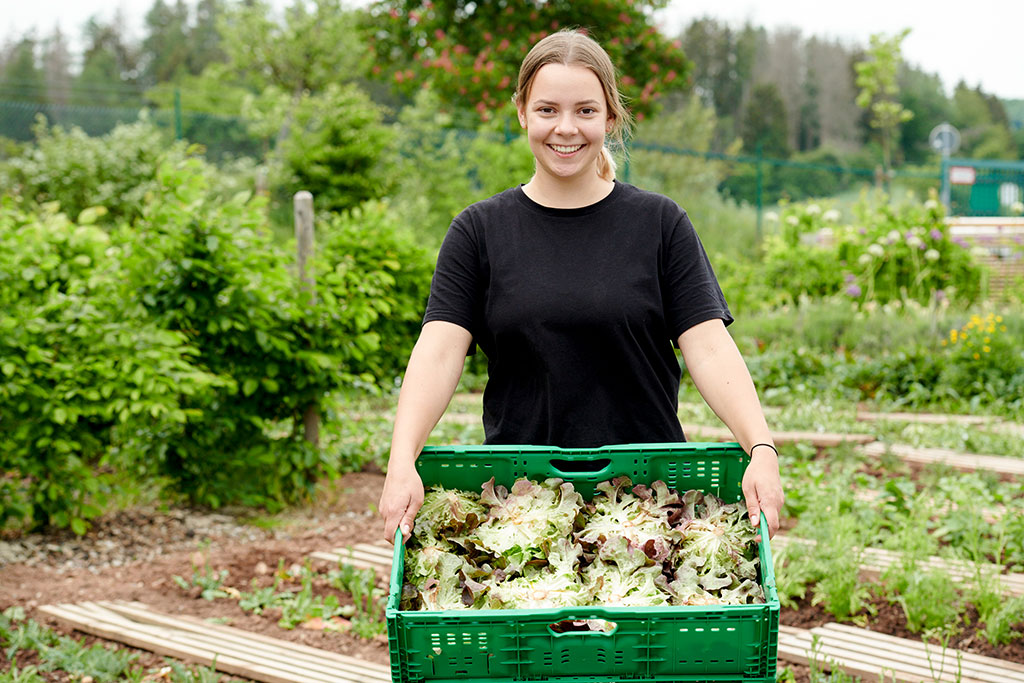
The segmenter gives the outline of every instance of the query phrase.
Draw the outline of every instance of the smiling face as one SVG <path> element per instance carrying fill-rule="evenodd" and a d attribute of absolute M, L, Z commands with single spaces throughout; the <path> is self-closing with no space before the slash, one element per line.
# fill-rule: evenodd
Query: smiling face
<path fill-rule="evenodd" d="M 526 130 L 531 149 L 536 159 L 536 173 L 546 182 L 551 180 L 576 183 L 601 182 L 597 172 L 597 160 L 604 143 L 605 136 L 614 121 L 610 116 L 603 88 L 600 81 L 593 71 L 583 66 L 549 63 L 538 69 L 524 101 L 519 108 L 519 122 Z"/>

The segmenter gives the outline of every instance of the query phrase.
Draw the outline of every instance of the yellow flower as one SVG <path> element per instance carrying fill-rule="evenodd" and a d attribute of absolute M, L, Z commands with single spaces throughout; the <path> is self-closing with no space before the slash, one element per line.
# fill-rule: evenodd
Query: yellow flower
<path fill-rule="evenodd" d="M 1005 332 L 1007 331 L 1007 327 L 1005 325 L 1001 325 L 1003 326 L 1000 326 L 1000 331 Z"/>
<path fill-rule="evenodd" d="M 979 360 L 980 358 L 980 354 L 978 354 L 977 352 L 973 354 L 973 358 L 976 360 Z"/>
<path fill-rule="evenodd" d="M 947 340 L 944 339 L 940 341 L 942 346 L 947 346 Z"/>
<path fill-rule="evenodd" d="M 950 340 L 955 343 L 957 341 L 958 335 L 958 330 L 954 329 L 950 330 Z"/>
<path fill-rule="evenodd" d="M 986 337 L 982 340 L 985 344 L 989 344 L 991 341 L 992 340 L 988 337 Z"/>
<path fill-rule="evenodd" d="M 995 321 L 999 323 L 1003 322 L 1003 317 L 1001 316 L 995 316 Z"/>
<path fill-rule="evenodd" d="M 990 352 L 990 347 L 986 345 L 987 346 L 983 346 L 983 351 L 986 353 Z"/>

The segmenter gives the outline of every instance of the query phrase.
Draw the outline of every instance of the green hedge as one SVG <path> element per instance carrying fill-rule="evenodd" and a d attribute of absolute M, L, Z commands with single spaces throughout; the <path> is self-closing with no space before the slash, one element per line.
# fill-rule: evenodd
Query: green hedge
<path fill-rule="evenodd" d="M 345 467 L 338 454 L 311 446 L 302 439 L 300 414 L 330 393 L 393 388 L 417 335 L 433 259 L 400 229 L 386 206 L 378 203 L 319 221 L 320 241 L 314 265 L 318 302 L 297 286 L 293 253 L 270 239 L 264 203 L 243 193 L 224 201 L 214 198 L 205 164 L 188 159 L 162 165 L 135 221 L 106 229 L 94 225 L 105 210 L 88 209 L 74 222 L 52 205 L 29 214 L 8 197 L 0 207 L 0 440 L 0 523 L 69 526 L 79 533 L 101 509 L 115 479 L 107 474 L 114 467 L 166 482 L 170 493 L 213 507 L 233 503 L 274 508 L 307 497 L 318 480 Z"/>

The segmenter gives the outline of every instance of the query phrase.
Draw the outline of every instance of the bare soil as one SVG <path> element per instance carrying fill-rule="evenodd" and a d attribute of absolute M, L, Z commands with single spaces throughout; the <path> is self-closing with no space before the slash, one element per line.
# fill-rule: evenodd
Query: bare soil
<path fill-rule="evenodd" d="M 242 610 L 235 599 L 207 600 L 200 597 L 199 590 L 185 591 L 173 581 L 175 575 L 190 579 L 194 568 L 229 571 L 224 585 L 251 592 L 254 579 L 260 585 L 268 585 L 280 561 L 286 567 L 305 563 L 309 554 L 383 539 L 382 526 L 375 511 L 383 480 L 381 473 L 364 472 L 345 475 L 336 488 L 335 499 L 270 530 L 200 511 L 151 509 L 117 513 L 101 520 L 81 539 L 70 535 L 32 536 L 1 541 L 0 555 L 24 558 L 0 565 L 0 611 L 16 604 L 26 609 L 27 616 L 64 634 L 82 636 L 37 610 L 40 605 L 102 600 L 129 600 L 142 602 L 157 611 L 215 620 L 228 625 L 386 665 L 389 661 L 386 637 L 367 641 L 347 633 L 299 629 L 287 630 L 276 625 L 280 615 L 271 611 L 259 616 Z M 20 653 L 12 664 L 0 650 L 0 671 L 34 664 L 32 658 Z M 147 667 L 159 667 L 164 659 L 141 651 L 139 663 Z M 71 680 L 56 673 L 49 681 Z"/>
<path fill-rule="evenodd" d="M 187 591 L 177 585 L 172 576 L 191 577 L 194 568 L 229 571 L 225 585 L 246 593 L 255 585 L 270 585 L 274 571 L 282 561 L 286 567 L 307 562 L 308 554 L 384 538 L 375 506 L 384 480 L 379 471 L 346 474 L 324 501 L 270 529 L 243 523 L 241 518 L 195 510 L 136 509 L 113 514 L 99 520 L 85 537 L 66 534 L 0 539 L 0 611 L 16 604 L 25 608 L 28 616 L 62 633 L 84 637 L 38 611 L 40 605 L 97 600 L 134 600 L 169 614 L 189 615 L 386 665 L 389 653 L 385 637 L 365 640 L 345 632 L 281 628 L 273 611 L 258 616 L 241 609 L 235 599 L 208 600 L 200 597 L 198 588 Z M 968 625 L 946 646 L 1024 664 L 1024 637 L 1006 646 L 991 646 Z M 900 607 L 876 600 L 877 613 L 865 627 L 905 638 L 921 638 L 908 630 Z M 808 600 L 797 608 L 782 611 L 781 623 L 808 629 L 835 619 Z M 0 671 L 36 663 L 27 653 L 18 654 L 12 663 L 0 649 Z M 161 666 L 163 658 L 137 650 L 139 664 L 151 669 Z M 798 683 L 809 681 L 806 667 L 790 665 Z M 70 681 L 64 673 L 50 673 L 47 681 Z M 87 643 L 98 642 L 94 637 L 84 636 Z"/>

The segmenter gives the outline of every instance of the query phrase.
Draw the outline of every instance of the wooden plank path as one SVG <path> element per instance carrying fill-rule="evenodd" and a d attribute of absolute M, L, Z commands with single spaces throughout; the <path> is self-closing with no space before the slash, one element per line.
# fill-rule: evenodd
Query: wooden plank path
<path fill-rule="evenodd" d="M 343 562 L 359 568 L 366 568 L 373 569 L 389 577 L 393 555 L 393 547 L 389 544 L 382 542 L 377 544 L 361 543 L 349 547 L 339 548 L 328 551 L 319 551 L 311 553 L 309 558 L 337 564 Z"/>
<path fill-rule="evenodd" d="M 894 683 L 1024 683 L 1024 665 L 924 643 L 841 624 L 828 624 L 808 630 L 780 625 L 778 659 L 800 664 L 814 663 L 818 670 L 842 670 L 849 674 L 861 677 L 864 682 Z"/>
<path fill-rule="evenodd" d="M 1003 568 L 998 565 L 990 564 L 975 565 L 971 562 L 932 556 L 922 560 L 917 566 L 923 570 L 938 570 L 949 576 L 952 580 L 962 583 L 965 587 L 971 585 L 980 572 L 986 578 L 999 583 L 999 589 L 1003 594 L 1011 596 L 1024 596 L 1024 573 L 1003 573 Z M 862 574 L 867 578 L 878 578 L 886 569 L 903 561 L 903 553 L 871 547 L 863 549 L 860 568 Z M 781 549 L 799 544 L 814 545 L 816 541 L 780 534 L 771 539 L 772 547 Z"/>
<path fill-rule="evenodd" d="M 391 672 L 388 666 L 368 662 L 332 652 L 204 621 L 193 617 L 168 615 L 153 611 L 140 602 L 103 601 L 41 606 L 38 611 L 53 617 L 77 630 L 131 646 L 192 663 L 213 667 L 222 672 L 268 683 L 391 683 Z"/>
<path fill-rule="evenodd" d="M 1024 459 L 1007 456 L 985 455 L 963 453 L 949 449 L 937 448 L 922 448 L 899 444 L 888 444 L 878 441 L 857 446 L 865 456 L 880 457 L 888 453 L 906 462 L 921 464 L 943 464 L 962 471 L 985 470 L 1008 475 L 1024 476 Z"/>
<path fill-rule="evenodd" d="M 818 448 L 826 448 L 835 447 L 843 443 L 864 444 L 876 441 L 876 436 L 867 434 L 828 433 L 808 431 L 802 431 L 772 430 L 772 436 L 777 446 L 797 442 L 808 442 Z M 710 439 L 716 441 L 734 441 L 735 437 L 729 429 L 724 427 L 690 424 L 682 424 L 683 430 L 689 441 L 698 441 L 704 439 Z"/>
<path fill-rule="evenodd" d="M 931 413 L 889 412 L 875 412 L 863 410 L 858 410 L 856 414 L 856 420 L 868 422 L 885 421 L 908 422 L 922 424 L 956 424 L 968 426 L 980 426 L 992 431 L 1024 436 L 1024 424 L 1006 421 L 999 417 L 987 415 L 939 414 Z"/>
<path fill-rule="evenodd" d="M 978 415 L 922 413 L 900 412 L 875 412 L 863 410 L 857 410 L 856 419 L 860 421 L 889 421 L 910 422 L 922 424 L 946 424 L 979 425 L 996 423 L 1001 419 L 994 416 Z"/>

